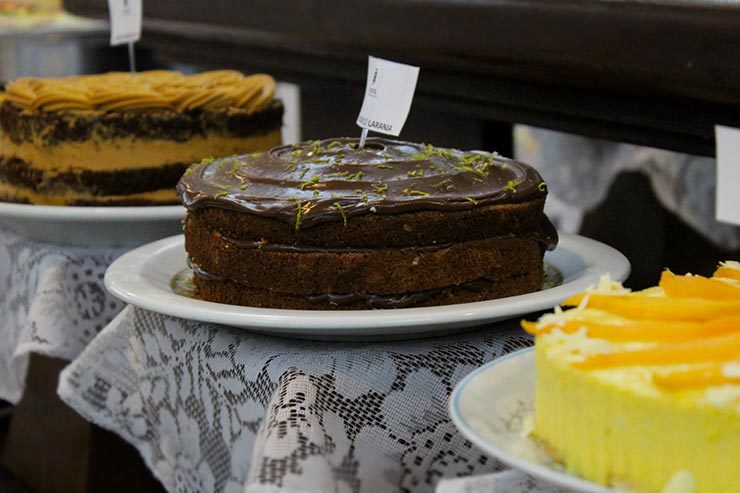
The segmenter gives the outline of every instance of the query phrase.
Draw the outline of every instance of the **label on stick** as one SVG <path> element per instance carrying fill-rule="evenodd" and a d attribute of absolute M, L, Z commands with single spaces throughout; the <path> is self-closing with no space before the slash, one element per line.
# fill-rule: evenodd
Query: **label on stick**
<path fill-rule="evenodd" d="M 141 36 L 142 16 L 142 0 L 108 0 L 110 19 L 111 32 L 110 43 L 112 46 L 134 42 L 139 40 Z"/>
<path fill-rule="evenodd" d="M 356 122 L 361 128 L 398 137 L 407 119 L 413 99 L 419 72 L 419 67 L 407 65 L 369 56 L 368 65 L 368 75 L 364 100 Z"/>
<path fill-rule="evenodd" d="M 740 129 L 717 125 L 715 128 L 717 173 L 716 184 L 716 214 L 717 220 L 740 225 Z"/>

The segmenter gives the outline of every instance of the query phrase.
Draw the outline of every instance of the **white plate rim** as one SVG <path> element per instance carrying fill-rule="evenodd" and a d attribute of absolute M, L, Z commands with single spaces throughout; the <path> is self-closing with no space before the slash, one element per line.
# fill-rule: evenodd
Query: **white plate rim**
<path fill-rule="evenodd" d="M 551 308 L 570 295 L 575 294 L 596 283 L 603 272 L 610 272 L 617 281 L 626 278 L 630 270 L 629 262 L 621 253 L 602 243 L 576 235 L 560 234 L 560 248 L 576 253 L 586 266 L 585 273 L 574 280 L 547 290 L 496 300 L 445 306 L 388 310 L 356 310 L 348 311 L 293 310 L 241 307 L 191 299 L 157 287 L 139 272 L 147 262 L 182 243 L 184 236 L 178 235 L 153 242 L 128 252 L 114 262 L 108 269 L 105 276 L 105 287 L 115 296 L 129 303 L 151 311 L 187 319 L 286 334 L 295 334 L 302 331 L 317 331 L 321 334 L 338 335 L 362 332 L 367 335 L 388 335 L 388 329 L 401 329 L 406 333 L 412 328 L 428 329 L 436 327 L 458 327 L 475 325 Z"/>
<path fill-rule="evenodd" d="M 529 347 L 512 352 L 478 367 L 460 380 L 453 389 L 448 402 L 448 413 L 453 423 L 460 433 L 468 439 L 482 451 L 508 465 L 525 473 L 551 484 L 585 493 L 624 493 L 623 491 L 603 486 L 563 471 L 560 471 L 543 466 L 509 452 L 488 440 L 474 429 L 464 418 L 460 402 L 467 388 L 472 384 L 474 380 L 491 371 L 497 366 L 514 359 L 528 357 L 532 359 L 532 369 L 534 373 L 534 347 Z"/>
<path fill-rule="evenodd" d="M 160 220 L 177 219 L 185 216 L 186 209 L 181 205 L 123 206 L 64 206 L 28 204 L 23 204 L 7 202 L 0 202 L 0 218 L 36 220 L 43 221 L 51 220 L 69 222 L 98 222 L 102 221 L 111 222 L 146 222 L 154 220 Z"/>

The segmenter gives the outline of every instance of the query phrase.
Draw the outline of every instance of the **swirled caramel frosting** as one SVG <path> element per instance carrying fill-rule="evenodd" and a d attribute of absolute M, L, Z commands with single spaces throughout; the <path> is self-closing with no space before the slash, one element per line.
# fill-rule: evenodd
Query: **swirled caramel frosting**
<path fill-rule="evenodd" d="M 390 214 L 428 210 L 435 211 L 465 210 L 489 205 L 522 202 L 544 198 L 548 192 L 545 183 L 536 170 L 525 164 L 486 152 L 439 148 L 429 145 L 374 138 L 368 140 L 365 148 L 359 149 L 357 139 L 339 138 L 276 147 L 268 151 L 234 157 L 203 161 L 190 167 L 178 184 L 178 190 L 182 203 L 191 210 L 206 207 L 219 207 L 280 219 L 295 225 L 296 230 L 329 221 L 347 222 L 354 216 L 366 214 Z"/>
<path fill-rule="evenodd" d="M 176 72 L 158 70 L 132 74 L 118 72 L 62 78 L 38 78 L 28 77 L 20 78 L 6 85 L 4 99 L 24 110 L 37 112 L 86 111 L 115 112 L 160 109 L 182 112 L 192 110 L 227 110 L 231 108 L 252 111 L 260 109 L 271 103 L 275 89 L 275 81 L 271 76 L 264 74 L 245 76 L 236 71 L 226 70 L 205 72 L 193 75 L 184 75 Z"/>

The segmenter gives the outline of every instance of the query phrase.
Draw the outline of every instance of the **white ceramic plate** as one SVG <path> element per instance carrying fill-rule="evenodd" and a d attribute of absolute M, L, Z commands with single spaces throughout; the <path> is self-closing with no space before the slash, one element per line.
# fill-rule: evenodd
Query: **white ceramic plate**
<path fill-rule="evenodd" d="M 8 226 L 27 237 L 38 240 L 71 245 L 98 247 L 134 247 L 182 232 L 181 220 L 185 215 L 185 210 L 181 205 L 160 206 L 98 207 L 49 206 L 0 202 L 0 223 Z"/>
<path fill-rule="evenodd" d="M 627 259 L 617 251 L 601 243 L 579 236 L 562 234 L 556 251 L 546 253 L 545 261 L 559 270 L 563 277 L 562 285 L 532 293 L 496 300 L 434 307 L 379 310 L 327 311 L 284 310 L 245 307 L 201 301 L 176 294 L 171 287 L 172 278 L 187 266 L 182 236 L 164 239 L 141 247 L 125 254 L 111 265 L 105 275 L 105 284 L 109 291 L 126 302 L 152 311 L 184 318 L 239 327 L 272 334 L 306 338 L 390 338 L 423 336 L 491 322 L 551 308 L 570 295 L 578 293 L 598 281 L 600 275 L 608 272 L 616 281 L 625 279 L 630 269 Z"/>
<path fill-rule="evenodd" d="M 605 487 L 566 473 L 561 466 L 553 461 L 551 457 L 538 442 L 526 435 L 524 428 L 526 418 L 533 416 L 535 383 L 534 352 L 531 348 L 515 352 L 484 365 L 463 378 L 454 389 L 449 402 L 449 409 L 452 420 L 460 432 L 480 449 L 490 455 L 513 467 L 542 480 L 576 492 L 593 493 L 614 493 L 618 490 Z"/>

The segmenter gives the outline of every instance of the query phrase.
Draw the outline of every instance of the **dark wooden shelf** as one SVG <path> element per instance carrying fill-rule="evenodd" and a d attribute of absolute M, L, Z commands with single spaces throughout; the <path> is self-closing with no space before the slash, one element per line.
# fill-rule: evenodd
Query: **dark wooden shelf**
<path fill-rule="evenodd" d="M 347 84 L 362 93 L 366 71 L 366 55 L 373 54 L 422 66 L 417 103 L 486 120 L 526 123 L 580 134 L 706 155 L 714 155 L 713 124 L 740 125 L 740 63 L 740 5 L 721 1 L 487 0 L 468 1 L 454 0 L 377 1 L 371 0 L 259 0 L 236 2 L 228 0 L 163 0 L 145 3 L 145 42 L 164 60 L 214 67 L 230 67 L 268 71 L 281 78 L 304 84 Z M 95 0 L 67 0 L 64 5 L 77 14 L 106 17 L 106 4 Z"/>

